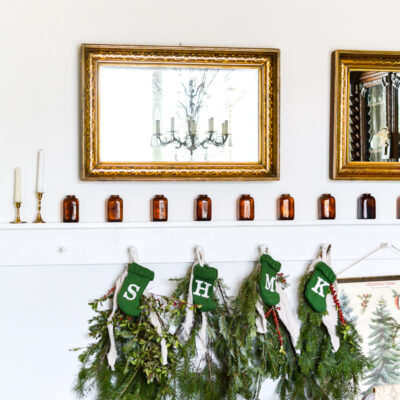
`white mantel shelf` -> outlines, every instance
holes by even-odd
[[[342,220],[322,220],[264,221],[154,222],[94,223],[57,223],[35,224],[30,223],[18,225],[10,224],[0,224],[0,266],[24,266],[81,265],[122,264],[128,261],[127,248],[132,245],[137,246],[140,261],[146,264],[161,264],[193,261],[193,249],[195,245],[203,245],[209,262],[235,262],[252,261],[257,258],[257,249],[260,244],[267,244],[275,258],[285,261],[308,260],[312,258],[321,243],[331,243],[333,248],[333,258],[339,260],[352,260],[375,248],[382,242],[390,242],[400,247],[400,220]],[[379,259],[391,259],[395,256],[389,250],[379,253]]]
[[[150,228],[165,229],[178,228],[185,229],[196,228],[194,229],[203,228],[209,229],[216,228],[236,228],[283,227],[307,227],[330,226],[369,226],[396,225],[400,226],[400,219],[382,220],[362,220],[357,219],[353,220],[302,220],[282,221],[278,220],[270,221],[184,221],[152,222],[147,221],[139,222],[133,222],[111,223],[107,222],[97,223],[55,223],[35,224],[31,223],[15,224],[4,223],[0,224],[0,230],[58,230],[71,229],[75,230],[90,229],[146,229]]]

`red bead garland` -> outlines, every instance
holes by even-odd
[[[335,289],[333,284],[330,285],[330,290],[334,300],[335,304],[336,305],[340,321],[341,321],[342,325],[346,326],[346,321],[345,321],[340,303],[338,299],[337,293]]]

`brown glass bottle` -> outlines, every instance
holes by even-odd
[[[364,194],[359,197],[358,202],[358,219],[375,219],[376,217],[376,202],[374,197],[370,194]]]
[[[152,200],[152,221],[167,221],[168,219],[168,199],[162,195],[155,195],[155,196]]]
[[[336,215],[336,211],[335,198],[330,194],[322,194],[320,198],[319,197],[318,212],[318,218],[322,220],[329,219],[335,219]]]
[[[79,200],[73,195],[67,195],[63,201],[63,222],[67,223],[74,222],[79,222]]]
[[[278,219],[281,220],[293,220],[294,218],[295,211],[294,210],[294,198],[292,197],[288,194],[282,194],[280,198],[278,200]]]
[[[118,195],[111,195],[107,202],[107,221],[110,222],[122,222],[123,220],[123,199]]]
[[[195,220],[198,221],[210,221],[212,216],[212,202],[210,198],[206,195],[199,195],[195,202]]]
[[[242,195],[241,195],[238,201],[238,220],[254,220],[254,199],[248,194],[244,194]]]

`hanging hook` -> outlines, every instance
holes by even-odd
[[[128,251],[130,258],[130,262],[137,262],[138,258],[138,254],[137,250],[135,246],[130,246],[128,247]]]
[[[204,266],[205,262],[204,248],[202,246],[198,245],[196,246],[195,247],[195,252],[197,259],[198,263],[200,266]]]

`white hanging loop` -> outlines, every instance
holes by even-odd
[[[205,254],[204,249],[202,246],[198,245],[196,246],[195,247],[195,252],[198,264],[203,267],[205,264]]]
[[[259,250],[260,256],[261,256],[265,254],[267,255],[269,251],[268,246],[266,244],[262,244],[259,246]]]
[[[131,264],[132,262],[137,263],[138,261],[138,254],[137,250],[135,246],[130,246],[128,249],[128,251],[130,259]]]

